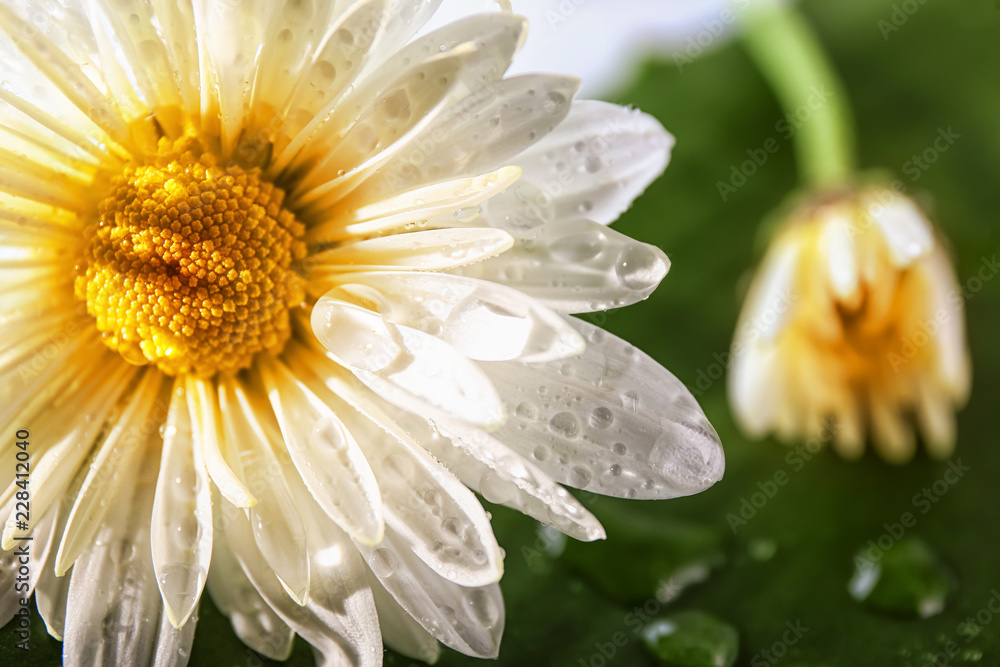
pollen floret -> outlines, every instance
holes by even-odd
[[[279,353],[290,335],[289,308],[302,303],[304,282],[293,266],[305,256],[304,227],[283,205],[285,191],[261,179],[259,171],[220,165],[214,154],[204,151],[198,139],[186,137],[173,142],[162,138],[156,155],[139,164],[129,165],[113,184],[110,194],[100,203],[98,219],[86,229],[87,246],[76,282],[77,297],[84,299],[107,345],[134,364],[154,364],[167,374],[191,373],[204,376],[246,368],[258,352]]]

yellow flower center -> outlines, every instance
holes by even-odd
[[[174,141],[161,138],[156,154],[126,167],[98,208],[98,219],[85,230],[87,245],[75,287],[109,347],[134,364],[154,364],[167,374],[190,373],[205,376],[246,368],[258,352],[279,353],[290,336],[289,309],[303,302],[305,281],[294,271],[294,264],[305,256],[304,227],[283,204],[285,191],[261,179],[260,170],[220,165],[215,155],[204,151],[199,140],[187,137]]]

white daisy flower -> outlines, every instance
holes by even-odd
[[[847,458],[861,456],[868,431],[879,453],[890,462],[905,462],[915,453],[914,417],[931,455],[943,458],[951,454],[955,441],[954,411],[966,402],[970,384],[970,362],[965,340],[964,299],[940,236],[911,200],[891,189],[870,188],[830,193],[799,208],[775,235],[750,288],[734,338],[729,386],[730,403],[739,422],[754,437],[773,432],[786,441],[831,435],[836,449]]]
[[[631,499],[668,498],[699,492],[721,478],[724,463],[718,439],[693,397],[672,375],[633,346],[568,315],[626,305],[646,298],[668,271],[666,255],[607,227],[666,166],[672,139],[649,115],[597,102],[572,102],[577,80],[553,75],[503,76],[525,36],[525,20],[503,12],[470,16],[414,39],[439,1],[0,0],[0,51],[6,69],[0,91],[0,263],[4,434],[27,433],[23,448],[5,436],[0,623],[11,620],[21,595],[33,594],[50,634],[64,641],[65,664],[185,664],[204,585],[243,641],[269,658],[287,658],[296,633],[314,646],[322,664],[380,665],[384,643],[407,655],[433,661],[441,643],[472,656],[496,656],[505,619],[499,586],[504,557],[475,491],[585,541],[605,537],[599,522],[560,485]],[[15,595],[16,547],[31,537],[29,590]],[[14,451],[29,452],[30,481],[19,487]],[[26,486],[31,517],[17,514]]]

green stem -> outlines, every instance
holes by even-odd
[[[795,9],[764,0],[758,2],[746,17],[744,39],[750,53],[777,96],[795,133],[795,146],[801,177],[808,187],[829,188],[845,184],[850,179],[854,166],[854,149],[853,130],[847,95],[833,68],[827,59],[817,38],[806,21]]]

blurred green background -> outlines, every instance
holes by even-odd
[[[715,488],[690,499],[644,503],[580,496],[607,528],[608,541],[582,545],[553,534],[515,512],[490,505],[498,538],[506,550],[506,630],[497,667],[693,664],[743,665],[834,666],[1000,665],[1000,613],[1000,587],[1000,457],[996,421],[1000,374],[1000,280],[991,264],[1000,252],[1000,130],[1000,89],[995,78],[1000,56],[1000,5],[990,0],[837,0],[809,0],[801,7],[818,32],[852,97],[862,168],[887,168],[929,212],[952,243],[959,281],[969,289],[966,303],[974,368],[973,398],[959,417],[959,443],[952,461],[969,469],[953,484],[942,482],[950,465],[920,455],[904,468],[887,465],[870,452],[858,463],[846,463],[825,449],[808,460],[788,457],[788,449],[773,441],[751,442],[738,432],[728,411],[722,368],[749,273],[761,252],[760,224],[797,186],[793,150],[775,126],[784,114],[738,40],[727,42],[679,70],[669,59],[647,65],[613,99],[656,115],[679,139],[669,170],[616,225],[618,230],[665,249],[673,263],[671,274],[647,303],[587,318],[640,346],[694,389],[727,450],[727,475]],[[191,665],[275,665],[244,648],[205,595]],[[880,541],[892,547],[881,560],[885,572],[876,596],[882,605],[858,603],[848,592],[854,554]],[[0,633],[0,663],[29,665],[57,664],[61,645],[48,638],[36,614],[30,654],[15,651],[11,627]],[[782,147],[724,203],[716,185],[773,136]],[[903,166],[949,128],[961,137],[915,180]],[[654,652],[642,636],[665,628],[662,618],[674,621],[676,632]],[[311,649],[299,639],[289,665],[313,665]],[[484,664],[446,650],[438,664],[449,666]],[[932,606],[944,596],[944,609],[930,618],[919,618],[919,602]],[[389,652],[388,667],[410,667],[414,662]],[[900,534],[896,525],[908,511],[916,523]],[[758,500],[753,517],[742,504]],[[920,500],[925,487],[935,502]]]

